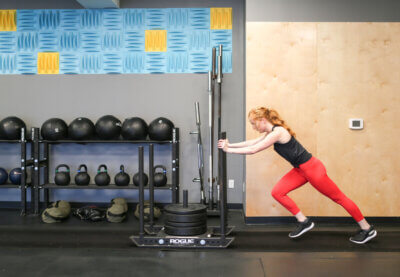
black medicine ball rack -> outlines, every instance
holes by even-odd
[[[39,128],[32,128],[32,134],[34,149],[35,171],[39,172],[39,168],[42,167],[44,176],[44,183],[40,182],[39,174],[35,175],[34,196],[35,201],[34,214],[39,214],[40,210],[40,189],[44,189],[44,197],[43,201],[47,207],[49,203],[49,190],[52,189],[128,189],[139,190],[139,188],[131,184],[127,186],[118,186],[114,184],[111,184],[107,186],[98,186],[94,184],[90,184],[86,186],[79,186],[72,183],[66,186],[60,186],[50,182],[50,173],[49,169],[50,163],[50,159],[49,155],[50,151],[50,145],[70,143],[84,144],[99,143],[119,143],[142,144],[171,144],[172,182],[164,187],[156,187],[157,190],[171,190],[171,203],[175,203],[179,202],[179,128],[174,128],[172,134],[172,141],[133,140],[124,140],[120,139],[112,140],[99,140],[95,139],[91,140],[59,140],[55,141],[43,140],[39,139]],[[43,159],[40,161],[40,145],[43,145]]]
[[[1,185],[0,184],[0,188],[7,189],[20,189],[21,193],[20,206],[21,209],[20,214],[25,216],[27,212],[27,206],[26,193],[27,189],[31,184],[27,182],[26,173],[27,168],[33,166],[34,162],[32,158],[27,160],[26,149],[27,151],[27,144],[28,142],[26,138],[26,132],[25,128],[21,128],[21,140],[8,140],[0,139],[0,143],[12,143],[14,144],[19,143],[21,148],[20,154],[21,160],[21,184],[19,185],[8,183]],[[33,152],[33,145],[31,145],[32,149],[31,156]]]

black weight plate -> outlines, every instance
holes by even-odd
[[[190,222],[178,222],[166,221],[165,224],[167,226],[175,227],[180,228],[191,227],[195,227],[206,226],[207,224],[207,222],[206,221]]]
[[[194,227],[180,228],[169,226],[166,225],[164,230],[166,234],[170,235],[179,236],[193,236],[203,234],[207,231],[207,226]]]
[[[180,214],[184,215],[191,214],[195,214],[206,213],[207,206],[206,206],[202,204],[188,204],[188,207],[183,207],[183,205],[181,204],[170,204],[166,206],[165,205],[164,210],[167,212],[175,214]]]
[[[165,212],[164,215],[165,215],[165,219],[166,221],[177,222],[182,222],[186,223],[191,222],[196,222],[203,221],[207,220],[207,216],[206,213],[197,214],[183,215],[173,214]]]

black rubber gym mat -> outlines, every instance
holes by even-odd
[[[315,231],[308,233],[303,237],[294,241],[288,237],[286,232],[281,231],[277,232],[272,231],[259,232],[243,231],[234,233],[235,240],[229,248],[223,251],[274,252],[356,252],[363,251],[386,252],[400,252],[400,232],[386,231],[383,229],[378,229],[378,235],[375,239],[364,245],[357,245],[352,243],[348,240],[351,233],[344,231]],[[138,231],[122,230],[102,230],[98,228],[82,229],[78,228],[74,229],[62,230],[53,228],[49,229],[37,229],[33,230],[27,229],[23,230],[19,228],[0,228],[0,247],[75,247],[112,248],[125,248],[132,247],[132,251],[139,249],[134,247],[128,238],[132,234]]]
[[[400,276],[399,252],[305,252],[231,252],[228,256],[225,250],[203,251],[161,251],[157,249],[142,249],[133,252],[131,248],[123,249],[61,248],[17,248],[0,248],[0,260],[1,276],[70,276],[100,277],[117,275],[126,276],[185,276],[198,277],[221,276],[238,277],[249,276],[253,277],[264,276],[272,277],[291,276],[333,276]]]
[[[311,231],[307,233],[302,237],[295,240],[288,238],[288,232],[283,231],[255,232],[250,231],[246,232],[235,232],[235,240],[231,246],[231,250],[244,251],[263,251],[286,252],[356,252],[363,251],[386,252],[396,252],[400,251],[400,232],[386,231],[382,228],[377,228],[378,236],[369,242],[363,245],[358,245],[348,241],[352,233],[344,230],[332,231]]]
[[[334,225],[319,224],[312,230],[299,239],[293,240],[288,237],[288,233],[293,229],[294,224],[246,226],[243,222],[240,213],[231,213],[229,224],[236,226],[234,233],[235,240],[229,248],[222,251],[259,252],[357,252],[363,251],[386,252],[400,252],[400,225],[375,225],[379,235],[371,241],[364,245],[357,245],[349,241],[349,237],[357,230],[357,226],[340,224]],[[82,221],[72,216],[66,222],[55,224],[43,224],[38,216],[28,216],[22,217],[16,212],[0,211],[0,247],[53,247],[78,248],[82,247],[103,248],[113,248],[118,249],[129,248],[133,251],[141,251],[142,249],[135,247],[128,237],[139,232],[138,221],[130,212],[127,221],[119,224],[104,222],[91,223]],[[208,226],[215,225],[215,218],[208,221]]]

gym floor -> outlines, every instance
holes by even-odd
[[[110,276],[118,274],[125,276],[295,276],[400,276],[400,224],[377,224],[378,238],[364,245],[355,245],[347,240],[357,229],[356,225],[342,224],[319,224],[309,233],[299,240],[290,240],[287,235],[293,228],[293,224],[253,225],[245,225],[241,211],[233,210],[229,212],[229,225],[235,226],[235,241],[228,249],[208,250],[180,250],[144,249],[135,247],[128,237],[138,233],[138,220],[131,215],[124,223],[116,224],[104,222],[90,223],[81,221],[74,217],[57,224],[43,224],[39,217],[30,215],[21,218],[16,210],[1,210],[0,215],[0,276],[20,276],[24,275],[35,276]],[[209,225],[216,225],[219,218],[210,218]]]

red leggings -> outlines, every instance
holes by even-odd
[[[286,195],[291,191],[298,188],[308,182],[321,193],[328,197],[340,205],[358,222],[364,218],[356,204],[345,195],[327,175],[325,167],[319,159],[312,157],[310,160],[300,165],[299,168],[294,168],[285,175],[274,187],[271,193],[274,198],[294,215],[300,212],[300,210],[291,198]]]

